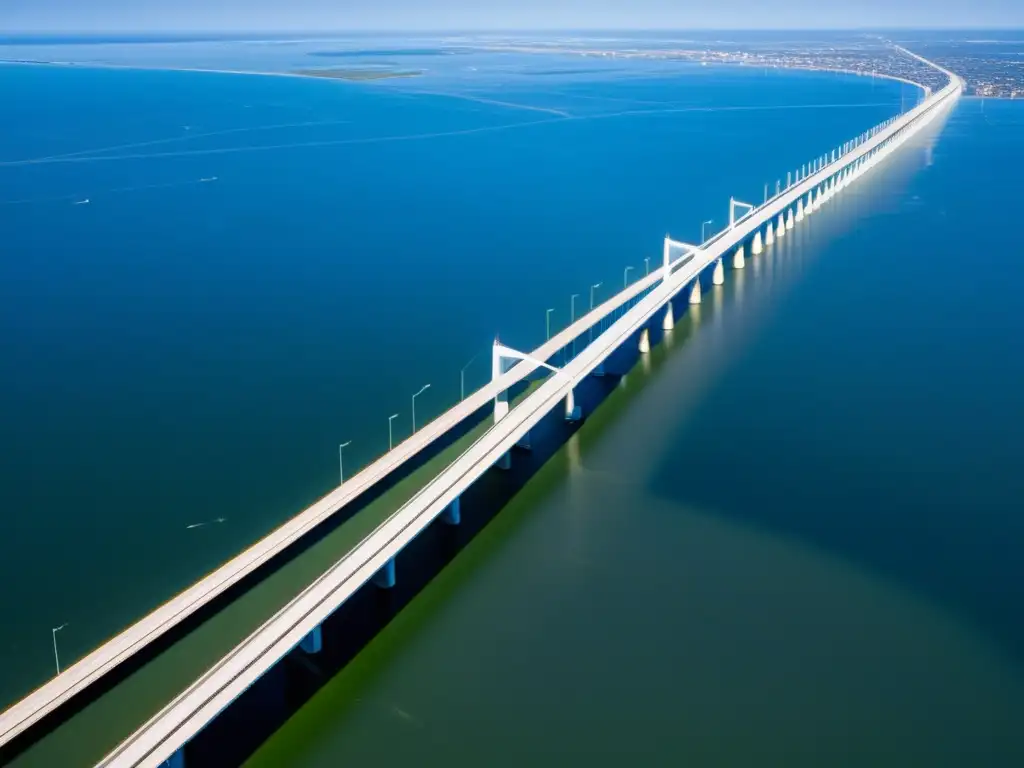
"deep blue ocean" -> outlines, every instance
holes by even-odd
[[[58,639],[65,666],[338,484],[338,444],[352,440],[343,457],[347,475],[386,450],[391,413],[397,439],[409,434],[411,393],[432,384],[416,403],[420,424],[458,399],[462,366],[470,389],[490,375],[483,352],[495,336],[526,349],[544,340],[546,308],[556,328],[569,320],[571,294],[620,286],[626,266],[641,274],[646,256],[658,261],[663,234],[691,241],[726,222],[729,195],[756,201],[788,171],[898,111],[904,86],[846,76],[532,54],[468,53],[445,57],[423,51],[408,57],[410,67],[433,61],[422,77],[363,83],[255,75],[60,66],[0,65],[5,120],[0,152],[0,360],[0,439],[6,455],[0,470],[0,580],[21,587],[0,592],[0,653],[21,662],[0,672],[0,698],[8,701],[44,680],[54,669],[50,629],[67,622]],[[277,44],[228,47],[220,59],[203,49],[160,47],[160,65],[248,69],[261,53],[278,69]],[[72,60],[85,45],[37,53],[48,60]],[[26,51],[8,46],[5,58],[26,58]]]
[[[487,527],[396,618],[257,752],[249,767],[370,765],[490,766],[647,765],[923,768],[1024,765],[1024,623],[1019,609],[1024,592],[1024,486],[1020,471],[1024,392],[1021,250],[992,219],[994,199],[1014,196],[1022,172],[1024,104],[963,99],[948,117],[927,129],[740,271],[726,270],[724,286],[705,285],[704,301],[677,318],[676,330],[621,378],[616,389]]]

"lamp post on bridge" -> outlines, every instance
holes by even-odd
[[[395,413],[388,418],[389,432],[389,453],[393,448],[393,431],[392,427],[394,419],[398,417],[399,413]]]
[[[550,340],[550,318],[551,314],[554,310],[554,308],[548,308],[546,311],[546,334],[545,341]]]
[[[415,433],[416,429],[415,401],[418,396],[430,388],[431,384],[429,383],[422,387],[419,391],[412,395],[412,432]]]
[[[575,322],[575,299],[579,297],[579,294],[572,294],[571,299],[571,315],[570,326]],[[574,335],[572,342],[572,355],[574,359],[576,355],[576,338]]]
[[[624,268],[623,281],[623,291],[628,287],[628,275],[630,271],[635,268],[632,266],[627,266]],[[625,306],[620,308],[621,312],[620,316],[625,313]]]
[[[340,484],[343,484],[344,480],[343,453],[344,448],[350,445],[352,441],[351,440],[346,442],[339,445],[339,468]]]
[[[599,282],[599,283],[592,285],[590,289],[590,311],[592,311],[594,307],[594,291],[603,285],[603,282]],[[592,343],[593,339],[593,325],[591,325],[589,329],[589,342],[587,343]]]
[[[644,258],[645,268],[645,277],[650,275],[650,257],[646,257]]]
[[[465,399],[465,373],[469,366],[480,356],[481,352],[478,351],[460,370],[460,401]]]
[[[707,220],[702,222],[701,229],[701,241],[702,245],[706,240],[705,235],[705,229],[706,225],[713,223],[713,220]]]
[[[56,669],[57,675],[61,673],[57,646],[56,637],[56,633],[68,625],[67,621],[58,627],[52,629],[52,635]]]

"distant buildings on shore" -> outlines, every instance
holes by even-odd
[[[703,63],[726,63],[750,66],[843,71],[862,75],[895,77],[937,90],[945,84],[943,75],[879,39],[861,39],[817,43],[804,41],[795,44],[717,42],[705,47],[634,46],[594,49],[592,41],[550,43],[498,44],[494,46],[506,50],[576,53],[589,56],[675,60]],[[993,98],[1024,98],[1024,48],[1016,51],[1009,43],[955,40],[942,42],[907,41],[906,47],[958,74],[966,80],[969,94]]]

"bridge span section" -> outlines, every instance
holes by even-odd
[[[311,653],[318,652],[322,622],[372,578],[385,587],[395,582],[394,557],[436,518],[446,514],[455,522],[461,494],[490,469],[507,463],[509,453],[548,413],[561,408],[569,419],[578,417],[572,391],[584,377],[601,373],[604,361],[617,349],[636,340],[642,353],[650,349],[648,329],[660,317],[664,328],[672,327],[675,301],[700,302],[700,277],[707,268],[713,270],[713,283],[724,280],[723,259],[732,254],[734,268],[742,268],[748,246],[754,257],[899,148],[906,140],[942,114],[961,95],[963,83],[946,70],[951,82],[913,109],[865,133],[799,170],[794,181],[758,206],[738,204],[747,211],[738,218],[730,210],[730,226],[699,246],[666,239],[662,266],[572,326],[504,372],[499,360],[511,352],[496,344],[493,380],[472,396],[473,410],[493,402],[495,423],[461,455],[339,561],[102,760],[100,766],[115,768],[186,764],[186,744],[284,656],[298,646]],[[545,365],[573,339],[621,310],[621,315],[578,354],[553,373],[513,409],[502,403],[509,386]],[[327,498],[338,497],[318,509],[321,515],[337,503],[348,482]]]

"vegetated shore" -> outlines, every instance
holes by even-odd
[[[0,59],[0,65],[18,65],[64,67],[73,67],[87,69],[114,69],[183,72],[198,72],[216,74],[230,74],[260,76],[317,78],[351,81],[369,81],[402,77],[415,77],[423,74],[424,70],[387,70],[348,68],[324,69],[298,69],[289,71],[220,69],[196,67],[157,66],[50,60],[18,59]]]
[[[422,70],[376,70],[352,68],[344,69],[333,69],[304,69],[292,70],[291,74],[300,76],[357,81],[365,81],[404,77],[414,77],[423,74]]]

